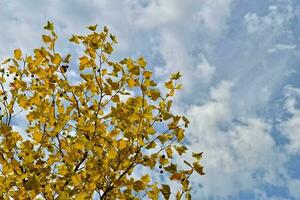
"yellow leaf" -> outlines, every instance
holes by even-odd
[[[9,70],[10,73],[14,73],[17,72],[17,67],[15,66],[9,66],[8,70]]]
[[[111,54],[113,50],[113,49],[110,43],[106,43],[104,46],[104,52],[108,54]]]
[[[132,122],[137,121],[141,118],[140,117],[138,114],[134,113],[132,114],[127,118]]]
[[[80,184],[81,180],[80,175],[78,174],[76,174],[72,176],[71,179],[75,186],[78,186]]]
[[[133,88],[135,85],[135,80],[131,78],[129,78],[127,82],[128,83],[128,87],[131,88]]]
[[[39,67],[35,72],[35,73],[38,77],[42,79],[47,76],[47,74],[45,70]]]
[[[96,181],[102,176],[100,174],[96,174],[92,176],[92,180],[95,181]]]
[[[133,185],[133,189],[136,191],[140,191],[145,189],[146,187],[146,185],[143,181],[139,180],[137,181],[135,181]]]
[[[89,61],[88,57],[84,56],[80,58],[79,57],[80,63],[79,69],[82,70],[83,70],[88,66],[86,66],[89,62]]]
[[[80,74],[80,77],[84,79],[84,80],[88,82],[88,81],[92,81],[93,79],[93,75],[91,74]]]
[[[110,39],[115,43],[117,43],[116,37],[114,35],[110,34]]]
[[[14,52],[14,58],[18,60],[21,60],[22,54],[21,50],[19,49],[15,49]]]
[[[166,88],[171,90],[172,88],[173,90],[173,82],[171,81],[167,82],[166,81],[165,86]]]
[[[5,60],[0,64],[6,64],[11,61],[11,58],[9,58]],[[0,69],[0,73],[1,71],[3,74],[4,70],[5,69]]]
[[[49,43],[53,41],[52,40],[50,36],[48,35],[42,35],[42,38],[45,43]]]
[[[141,179],[143,182],[148,183],[150,182],[150,176],[147,174],[143,176],[142,175]]]
[[[69,172],[68,168],[64,165],[62,165],[58,167],[58,173],[62,175],[66,175],[68,172],[69,174]]]
[[[147,149],[151,149],[156,147],[156,143],[153,141],[149,143],[146,147]]]
[[[60,64],[61,60],[61,56],[60,55],[56,53],[53,58],[52,62],[54,62],[52,63],[56,65]]]
[[[182,140],[184,137],[183,129],[179,128],[178,132],[176,133],[178,140],[178,141],[182,141]]]
[[[189,127],[188,126],[190,122],[184,115],[182,118],[185,123],[185,127]]]
[[[173,153],[171,148],[169,146],[166,150],[167,156],[170,158],[172,158]]]
[[[107,73],[107,69],[102,69],[101,72],[102,76],[106,75]]]
[[[75,198],[75,200],[85,200],[86,196],[85,193],[79,193]]]
[[[96,184],[93,182],[92,181],[89,185],[89,190],[92,191],[96,188]]]
[[[54,31],[54,27],[53,23],[52,23],[49,21],[48,21],[46,26],[44,26],[44,29],[52,31],[53,29]]]
[[[201,153],[192,153],[192,155],[195,159],[200,160],[202,157],[203,152],[199,152]]]
[[[60,114],[64,113],[64,107],[60,105],[57,105],[58,111]]]
[[[108,153],[108,157],[109,159],[113,159],[118,155],[116,151],[112,148],[110,149],[109,149]]]
[[[171,175],[170,178],[172,180],[174,180],[181,181],[184,176],[184,174],[180,173],[175,173]]]
[[[80,41],[79,40],[78,36],[74,35],[72,35],[72,37],[68,40],[77,44],[79,44]]]
[[[0,123],[0,131],[2,134],[6,134],[10,132],[11,131],[11,127],[6,125],[7,124],[5,124],[1,122]]]
[[[108,30],[107,26],[104,26],[104,30],[103,28],[104,32],[108,32]]]
[[[168,172],[171,173],[173,173],[177,172],[177,165],[176,165],[172,163],[168,166],[163,168]]]
[[[121,149],[121,150],[125,148],[126,148],[128,142],[125,140],[119,140],[118,144],[119,142],[119,149]]]
[[[162,183],[162,188],[160,190],[163,195],[165,199],[169,199],[171,192],[169,185],[163,184]]]
[[[142,57],[138,59],[137,62],[142,68],[145,68],[146,64],[147,64],[143,57]]]
[[[156,90],[150,90],[150,95],[149,95],[152,100],[155,101],[160,97],[160,91]]]
[[[174,80],[178,80],[181,76],[180,72],[178,72],[176,73],[171,75],[171,79]]]
[[[80,143],[75,143],[74,146],[75,149],[83,149],[84,148],[84,144]]]
[[[111,95],[112,94],[112,90],[111,87],[110,87],[106,84],[104,88],[104,93],[107,95]]]
[[[184,146],[176,146],[175,148],[179,155],[181,155],[186,152],[187,148]]]
[[[204,170],[203,172],[203,167],[198,163],[200,162],[195,162],[194,161],[193,166],[197,173],[201,175],[205,175]]]
[[[93,26],[88,26],[87,28],[92,31],[95,31],[97,27],[97,24]]]
[[[152,75],[152,72],[150,71],[144,71],[143,74],[145,78],[146,79],[150,79]]]
[[[33,133],[33,137],[36,142],[40,142],[42,139],[43,135],[40,131],[36,131]]]
[[[146,133],[152,135],[156,133],[156,130],[152,127],[150,126],[146,128]]]

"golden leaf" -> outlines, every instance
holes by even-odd
[[[80,184],[81,180],[81,178],[79,174],[76,174],[72,176],[71,179],[74,184],[74,186],[78,186]]]
[[[93,26],[88,26],[87,28],[92,31],[95,31],[97,27],[97,24]]]
[[[203,170],[203,167],[198,163],[200,162],[194,162],[193,164],[194,168],[198,174],[202,175],[206,175],[205,174]]]
[[[138,59],[137,62],[142,68],[145,68],[146,64],[147,64],[143,57],[142,57]]]
[[[129,78],[127,82],[128,83],[128,87],[131,88],[133,88],[135,85],[135,80],[131,78]]]
[[[78,36],[74,35],[72,35],[72,37],[68,40],[77,44],[81,43],[80,42]]]
[[[173,87],[173,82],[171,81],[169,81],[165,83],[165,86],[166,88],[171,90],[172,88],[173,90],[174,85]]]
[[[36,142],[40,142],[42,140],[43,134],[41,132],[37,131],[36,130],[33,134],[33,137]]]
[[[134,190],[136,191],[140,191],[145,189],[146,185],[143,181],[139,180],[137,181],[135,181],[133,185]]]
[[[22,54],[21,50],[19,49],[15,49],[14,52],[14,58],[17,60],[21,60]]]
[[[0,131],[2,134],[6,134],[10,132],[12,128],[9,126],[1,122],[0,123]]]
[[[50,36],[48,35],[42,35],[42,38],[45,43],[49,43],[53,41],[52,40]]]
[[[44,29],[52,31],[53,29],[54,31],[54,27],[53,23],[52,23],[49,21],[48,21],[46,26],[44,26]]]
[[[160,190],[163,195],[165,199],[169,199],[171,192],[171,190],[169,186],[170,185],[162,184],[162,188]]]
[[[59,54],[55,54],[52,61],[54,63],[52,64],[59,65],[61,61],[61,56]]]
[[[179,155],[181,155],[185,153],[187,149],[185,146],[176,146],[175,148]]]
[[[203,152],[199,152],[201,153],[192,153],[192,155],[195,159],[200,160],[202,158]]]
[[[84,148],[84,144],[82,143],[77,142],[77,143],[74,144],[74,148],[80,150]]]

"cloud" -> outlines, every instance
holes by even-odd
[[[286,24],[293,16],[292,9],[289,1],[284,7],[280,6],[279,4],[277,5],[271,5],[268,7],[269,11],[267,15],[263,16],[259,16],[255,13],[247,13],[244,17],[246,23],[247,31],[250,33],[257,33],[271,29],[276,32],[279,29],[288,24]],[[284,10],[281,9],[284,8]]]
[[[289,45],[290,44],[276,44],[275,47],[274,47],[270,49],[268,49],[268,52],[271,53],[279,51],[290,50],[294,50],[297,46],[293,44]]]
[[[261,188],[265,184],[283,185],[283,181],[279,177],[285,172],[281,170],[283,162],[277,149],[274,141],[270,134],[270,126],[263,120],[258,118],[238,119],[234,119],[229,102],[232,101],[231,92],[231,88],[234,86],[232,82],[223,81],[216,87],[211,89],[210,98],[204,105],[193,106],[186,112],[191,121],[191,125],[188,136],[191,148],[196,151],[204,151],[203,165],[205,166],[206,175],[200,178],[196,177],[193,181],[202,185],[201,189],[197,189],[198,198],[208,199],[213,198],[219,199],[232,197],[244,191],[250,191]]]
[[[288,187],[289,185],[289,190],[293,198],[294,197],[295,199],[299,199],[300,197],[300,189],[299,191],[300,185],[300,180],[292,180],[290,181]]]
[[[195,18],[200,21],[203,26],[212,34],[216,36],[219,36],[225,27],[226,25],[226,19],[230,16],[231,12],[231,6],[232,0],[218,0],[214,1],[202,1],[202,5],[199,11],[196,13]]]
[[[300,98],[300,90],[299,88],[295,88],[291,86],[286,86],[284,91],[285,93],[285,108],[287,112],[292,116],[287,119],[282,121],[281,126],[281,130],[283,135],[287,138],[289,142],[286,146],[287,150],[291,153],[295,154],[296,153],[300,154],[300,110],[297,106],[297,102],[299,102]]]
[[[201,62],[197,64],[196,69],[197,70],[193,73],[196,74],[199,79],[203,79],[204,82],[210,82],[211,79],[215,72],[215,66],[212,66],[208,61],[206,57],[202,54],[200,54]]]

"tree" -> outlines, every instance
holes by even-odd
[[[94,198],[105,199],[138,199],[145,197],[150,199],[183,197],[190,198],[190,188],[189,179],[194,170],[203,176],[203,168],[199,162],[203,153],[193,153],[194,161],[190,163],[179,159],[188,149],[183,145],[184,132],[189,123],[188,119],[183,116],[176,115],[171,112],[172,102],[172,95],[182,86],[176,82],[181,76],[179,72],[172,75],[169,81],[165,82],[164,89],[159,90],[157,84],[152,78],[152,72],[147,70],[144,58],[135,59],[126,58],[118,62],[111,61],[110,56],[113,51],[113,46],[118,42],[105,26],[102,32],[96,32],[97,26],[89,26],[90,34],[86,35],[73,35],[70,41],[80,46],[84,49],[79,61],[78,73],[83,80],[77,84],[68,77],[68,70],[75,65],[70,63],[71,55],[63,56],[54,49],[57,38],[52,22],[48,22],[44,28],[47,32],[42,38],[45,46],[34,50],[33,55],[23,55],[20,49],[14,50],[14,57],[5,60],[1,65],[0,72],[0,112],[1,116],[0,125],[0,193],[3,199],[15,198],[20,199],[32,199],[38,197],[42,199],[90,199]],[[173,191],[167,183],[158,183],[151,180],[152,174],[158,174],[172,181],[179,183],[178,191]],[[19,113],[25,114],[22,131],[15,131],[12,126]],[[147,169],[152,173],[133,173],[138,169]]]

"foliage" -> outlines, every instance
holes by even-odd
[[[187,118],[173,114],[171,110],[173,93],[181,87],[176,81],[182,76],[178,73],[174,73],[161,91],[152,77],[152,72],[146,69],[146,61],[142,58],[135,60],[128,58],[115,62],[109,59],[117,42],[115,36],[110,33],[106,26],[102,32],[96,32],[97,26],[89,26],[90,33],[86,35],[73,35],[70,41],[82,47],[83,52],[79,59],[79,69],[75,69],[82,79],[78,84],[70,80],[68,74],[74,65],[70,61],[71,55],[63,56],[55,50],[57,37],[52,23],[48,22],[44,28],[48,32],[41,37],[46,46],[34,50],[33,55],[24,55],[20,49],[15,49],[13,57],[6,60],[1,64],[0,73],[0,112],[1,116],[0,125],[0,193],[3,199],[15,198],[20,199],[91,199],[97,192],[100,199],[138,199],[145,197],[151,199],[166,198],[190,198],[190,189],[189,178],[194,171],[203,176],[203,168],[199,162],[203,153],[192,153],[195,160],[192,164],[184,160],[184,165],[177,166],[179,158],[188,150],[182,143],[185,136],[184,132],[189,123]],[[178,191],[173,191],[168,184],[158,183],[150,179],[154,173],[179,183]],[[16,118],[19,113],[24,114],[24,131],[17,132],[12,127]],[[138,177],[132,173],[137,169],[148,169],[152,172]]]

